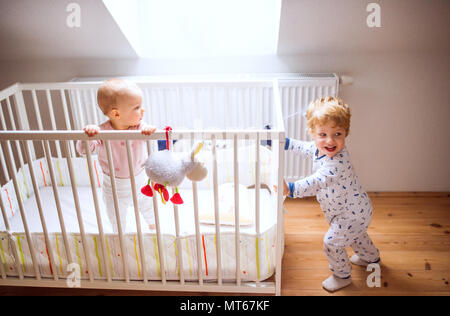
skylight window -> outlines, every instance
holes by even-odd
[[[103,0],[106,6],[129,41],[140,57],[149,58],[174,59],[208,57],[215,56],[239,56],[276,54],[278,42],[278,36],[281,6],[281,0],[126,0]]]

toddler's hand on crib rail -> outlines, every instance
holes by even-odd
[[[290,193],[289,187],[285,179],[283,179],[283,196],[288,196]],[[273,185],[274,191],[275,192],[279,191],[278,190],[278,186],[277,185]]]
[[[141,129],[141,133],[147,136],[149,136],[154,133],[157,129],[158,128],[148,125],[144,125]]]
[[[90,137],[94,136],[99,133],[100,128],[98,126],[94,125],[88,125],[83,128],[83,129],[86,134]]]
[[[290,190],[288,185],[285,179],[283,179],[283,196],[288,196],[290,194]]]

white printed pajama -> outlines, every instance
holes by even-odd
[[[365,221],[356,217],[338,218],[336,217],[332,222],[328,231],[325,235],[323,244],[325,253],[329,263],[329,268],[337,277],[346,278],[351,275],[351,267],[346,250],[346,247],[351,247],[354,251],[361,259],[370,263],[379,261],[379,251],[374,245],[367,233],[367,229],[370,222],[371,214],[372,211],[369,208],[370,215],[367,216]]]
[[[379,252],[366,233],[372,217],[372,205],[369,197],[360,184],[350,161],[349,153],[345,147],[333,157],[321,156],[314,142],[305,142],[287,138],[285,148],[294,152],[304,157],[313,159],[313,174],[295,182],[288,183],[290,193],[289,196],[295,198],[315,195],[322,209],[330,227],[324,238],[324,249],[332,271],[337,277],[346,278],[350,277],[351,267],[345,248],[350,246],[361,259],[370,263],[379,261]]]

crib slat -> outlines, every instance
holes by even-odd
[[[114,165],[112,159],[111,149],[109,140],[106,140],[105,142],[107,153],[108,163],[110,175],[111,183],[111,187],[113,195],[113,200],[115,209],[116,219],[117,224],[118,228],[119,238],[123,264],[123,272],[125,277],[125,281],[128,282],[130,281],[129,274],[128,263],[127,265],[125,246],[123,239],[122,224],[120,220],[119,208],[117,196],[115,177],[115,172]]]
[[[23,270],[21,265],[20,264],[19,254],[17,252],[16,246],[13,235],[12,234],[8,234],[8,239],[9,245],[13,253],[14,259],[14,263],[16,267],[17,272],[19,275],[19,279],[23,281]],[[7,218],[5,213],[5,206],[3,202],[3,200],[0,195],[0,203],[2,211],[3,219],[5,223],[5,227],[7,232],[10,232],[8,219]]]
[[[37,120],[39,130],[43,130],[42,119],[41,120],[40,110],[38,106],[38,102],[37,98],[36,91],[34,88],[33,90],[31,90],[33,104]]]
[[[0,103],[1,110],[0,113],[0,118],[2,126],[2,130],[7,130],[7,126],[5,120],[3,110],[3,106],[1,102]]]
[[[62,89],[58,90],[60,91],[61,100],[63,107],[63,112],[65,120],[66,129],[69,130],[71,130],[72,129],[67,107],[67,103],[64,90]]]
[[[146,141],[147,149],[147,155],[150,156],[152,151],[151,148],[152,148],[151,141],[149,140]]]
[[[20,260],[17,252],[15,239],[16,238],[11,235],[8,237],[10,238],[11,246],[14,252],[14,257],[16,260],[16,268],[19,274],[19,279],[23,279],[24,275],[23,274],[23,268],[20,264]],[[6,163],[7,169],[5,169],[4,170],[6,175],[8,175],[10,171],[8,168],[12,167],[14,171],[15,176],[16,164],[14,160],[9,160],[10,164]],[[11,142],[7,140],[6,145],[6,149],[9,156],[10,158],[12,155]],[[20,190],[20,183],[18,183],[19,190],[20,192],[19,193],[16,189],[17,199],[18,200],[22,201],[22,194]],[[6,128],[5,120],[4,119],[3,115],[3,111],[0,111],[3,126]],[[4,222],[7,223],[7,221]],[[9,232],[9,227],[8,230]]]
[[[92,104],[92,106],[91,110],[93,113],[94,117],[94,121],[96,125],[99,125],[100,123],[98,115],[98,106],[97,108],[96,103],[94,95],[94,91],[93,89],[89,89],[89,93]]]
[[[1,146],[0,147],[0,159],[2,167],[5,177],[5,179],[10,179],[9,174],[4,157],[3,150]],[[0,119],[2,126],[2,130],[6,130],[7,128],[6,123],[4,117],[1,101],[0,103]]]
[[[2,169],[4,173],[5,178],[3,179],[9,179],[9,174],[6,167],[6,163],[4,157],[3,150],[0,146],[0,160],[2,168]]]
[[[151,102],[151,100],[148,88],[145,89],[143,89],[143,95],[144,93],[143,100],[143,106],[145,110],[144,117],[144,121],[151,122],[149,121],[151,120],[147,118],[152,118],[152,120],[151,121],[155,123],[152,124],[156,124],[155,120],[156,116],[153,113],[154,110],[152,106],[150,106]]]
[[[30,130],[30,125],[27,113],[27,108],[25,102],[24,103],[23,92],[21,91],[16,91],[18,92],[14,93],[13,98],[15,105],[16,115],[18,119],[17,122],[17,126],[18,130],[21,130],[26,131]],[[31,150],[32,157],[35,157],[34,147],[32,147]]]
[[[6,101],[8,109],[10,121],[12,129],[12,130],[16,130],[16,126],[9,98],[6,98]],[[18,140],[14,141],[16,149],[19,159],[20,163],[20,167],[24,167],[24,162],[23,158],[22,151],[20,144]],[[22,169],[21,175],[24,181],[24,183],[26,183],[25,176]],[[29,194],[28,188],[25,184],[25,189],[27,194]],[[23,189],[19,181],[18,186],[19,184],[19,189]],[[20,125],[20,120],[19,123]]]
[[[275,277],[276,295],[281,295],[281,273],[282,255],[282,251],[284,244],[284,225],[283,202],[284,202],[283,198],[284,172],[284,157],[285,135],[283,131],[279,136],[278,157],[278,188],[277,203],[278,201],[277,210],[277,217],[276,246],[276,250]]]
[[[0,260],[0,271],[2,279],[6,279],[7,277],[4,266],[4,262],[3,264],[2,260]]]
[[[290,125],[292,125],[295,129],[295,136],[293,136],[295,139],[306,140],[303,135],[302,135],[300,136],[298,131],[302,134],[303,134],[307,130],[306,126],[303,126],[302,121],[304,116],[302,115],[296,115],[290,119],[294,119],[293,120]],[[294,168],[289,170],[293,170],[294,175],[299,175],[300,171],[304,170],[302,165],[306,163],[306,159],[300,159],[299,160],[300,156],[296,156],[296,160],[298,160],[294,162]],[[298,104],[295,99],[299,99],[298,92],[299,87],[293,87],[292,95],[292,99],[288,102],[292,102],[292,104]],[[298,111],[298,107],[294,110]],[[291,113],[296,113],[294,112],[288,112]],[[303,94],[299,95],[303,96]],[[300,137],[299,137],[297,136],[298,134]]]
[[[158,253],[158,258],[154,258],[159,262],[160,271],[161,275],[161,280],[162,286],[166,284],[165,266],[164,255],[164,250],[162,242],[162,237],[160,227],[159,208],[158,210],[157,194],[153,194],[153,206],[155,218],[156,233]],[[147,150],[150,157],[152,151],[158,151],[157,147],[152,146],[152,145],[148,139],[147,144]]]
[[[88,274],[90,282],[94,282],[93,272],[93,268],[91,264],[89,248],[85,232],[83,220],[81,211],[80,207],[79,198],[77,187],[76,179],[72,162],[72,158],[67,154],[67,161],[70,177],[73,196],[77,215],[83,247],[84,253],[85,255],[86,265],[88,269]],[[64,147],[67,153],[69,149],[67,141],[63,141]]]
[[[38,129],[42,131],[43,129],[42,120],[41,118],[39,106],[35,89],[34,89],[32,90],[31,91],[32,97],[32,101],[34,108],[38,125]],[[37,158],[35,156],[34,149],[33,151],[33,159]],[[42,142],[41,143],[42,145]]]
[[[63,107],[63,111],[65,119],[65,122],[67,130],[72,130],[71,124],[68,112],[67,103],[64,90],[62,88],[60,91],[61,99]],[[70,144],[71,153],[72,157],[75,157],[76,156],[75,152],[74,143],[72,140]],[[68,149],[67,151],[67,155],[69,153]]]
[[[44,148],[52,184],[53,191],[60,225],[63,237],[66,253],[67,259],[69,264],[73,262],[72,257],[69,246],[66,229],[62,212],[62,209],[60,201],[59,194],[56,183],[56,179],[50,150],[49,141],[44,140]]]
[[[48,105],[51,122],[52,131],[53,130],[57,130],[54,113],[53,106],[51,98],[50,90],[48,89],[46,89],[47,105]],[[61,152],[59,142],[55,142],[57,153],[58,158],[61,158]]]
[[[138,201],[136,191],[135,177],[134,173],[133,164],[133,159],[130,147],[130,140],[125,140],[126,144],[128,163],[131,183],[131,187],[134,207],[136,224],[138,235],[139,244],[141,260],[142,264],[142,272],[143,276],[144,284],[147,284],[148,280],[147,275],[147,267],[146,263],[142,232],[139,214],[140,214],[138,207]]]
[[[256,237],[256,241],[257,249],[256,247],[257,255],[256,253],[257,267],[257,275],[256,284],[259,285],[260,273],[259,267],[260,267],[259,257],[260,251],[260,194],[260,137],[258,133],[256,137],[255,169],[255,221]]]
[[[81,91],[77,89],[75,92],[76,100],[76,102],[75,100],[78,109],[78,113],[80,122],[80,126],[81,128],[85,126],[85,124],[84,117],[85,117],[81,101],[80,92]]]
[[[248,114],[247,114],[249,110],[248,107],[248,101],[247,103],[248,97],[248,88],[243,86],[241,96],[241,100],[242,118],[242,122],[241,120],[239,126],[245,126],[245,125],[248,121]]]
[[[12,176],[13,183],[16,194],[22,221],[25,231],[27,241],[30,251],[35,274],[37,280],[41,279],[38,262],[37,260],[35,248],[33,243],[27,222],[20,191],[18,183],[16,174],[16,170],[10,145],[9,142],[11,141],[6,141],[8,143],[3,145],[8,148],[8,155],[6,160],[10,173]]]
[[[10,121],[12,129],[13,130],[17,130],[16,127],[15,121],[14,119],[10,101],[9,98],[6,98],[6,100],[9,116]],[[16,150],[17,150],[20,162],[20,167],[23,167],[24,163],[21,149],[18,140],[15,141]]]
[[[181,240],[180,242],[179,232],[180,228],[179,227],[179,219],[178,208],[174,203],[173,207],[174,211],[175,226],[176,236],[177,258],[179,266],[179,272],[180,284],[184,285],[184,271],[182,253]],[[169,150],[173,152],[173,142],[171,136],[169,132],[169,140],[168,140],[170,145]],[[175,189],[172,189],[172,196],[175,192]]]
[[[14,259],[14,263],[19,276],[19,279],[22,280],[24,279],[24,274],[23,267],[20,263],[19,255],[17,251],[15,239],[15,237],[10,233],[9,224],[6,218],[4,216],[5,224],[8,234],[8,239],[10,250],[11,248],[13,253]],[[0,197],[2,209],[2,214],[4,210],[4,205],[2,200]]]
[[[161,232],[160,225],[159,213],[157,199],[157,193],[153,194],[153,203],[155,218],[156,234],[157,238],[158,252],[158,257],[161,275],[161,281],[164,286],[166,283],[165,269],[164,252],[164,248],[163,248]]]
[[[197,184],[196,182],[192,182],[193,191],[194,213],[195,228],[196,234],[196,238],[197,260],[197,265],[198,279],[199,285],[203,285],[203,281],[202,262],[201,257],[202,259],[202,249],[200,237],[199,213],[198,208],[198,199]]]
[[[5,204],[3,202],[3,198],[1,193],[0,196],[0,208],[2,212],[3,221],[5,224],[5,228],[8,233],[10,231],[8,218],[6,214]],[[18,259],[17,253],[14,251],[15,247],[11,247],[12,250],[13,248],[14,262],[16,263],[16,267],[19,274],[20,279],[23,279],[23,273],[21,273],[21,270],[19,265],[18,264],[19,260]],[[2,276],[4,280],[6,277],[6,271],[4,275],[3,274],[4,270],[2,268]],[[9,241],[11,242],[10,238]],[[3,263],[6,264],[6,263],[7,262]]]
[[[97,191],[96,190],[92,164],[92,157],[88,142],[89,141],[83,141],[85,149],[87,160],[90,180],[95,209],[97,219],[97,223],[102,246],[102,250],[104,261],[104,265],[107,275],[107,281],[111,283],[111,273],[109,265],[107,263],[108,253],[106,249],[106,245],[101,216],[98,201]]]
[[[178,207],[174,204],[173,208],[174,208],[175,227],[176,229],[176,239],[175,239],[177,250],[177,258],[179,265],[179,270],[180,284],[184,285],[183,263],[182,256],[182,250],[181,243],[179,235],[179,220]],[[176,189],[172,189],[172,194],[174,194]]]
[[[218,177],[216,149],[216,138],[213,134],[211,138],[212,140],[213,167],[213,175],[214,197],[215,220],[216,242],[216,246],[217,268],[217,275],[218,285],[222,285],[222,273],[221,250],[221,245],[220,226],[220,222],[218,192]]]
[[[0,193],[0,207],[2,214],[3,220],[5,223],[5,228],[8,232],[9,230],[9,225],[6,214],[6,211],[4,207],[1,191]],[[4,268],[3,266],[7,263],[2,261],[4,260],[0,260],[0,265],[2,277],[4,279],[6,279],[6,273]]]
[[[11,248],[13,252],[14,260],[17,271],[19,275],[19,279],[23,279],[24,277],[22,269],[17,252],[17,250],[11,234],[8,234],[8,238]],[[10,232],[10,227],[8,218],[6,214],[6,211],[2,196],[2,194],[0,194],[0,206],[2,213],[3,220],[5,225],[6,232]],[[3,151],[0,151],[2,155],[2,167],[3,171],[6,176],[5,180],[6,179],[9,179],[9,174],[6,168],[7,168],[3,158]],[[0,150],[1,148],[3,146],[0,146]],[[3,112],[1,111],[0,111],[1,114]]]
[[[236,268],[236,283],[239,287],[241,285],[240,268],[240,220],[239,215],[240,217],[239,210],[239,174],[238,151],[238,139],[237,135],[234,135],[234,182],[235,204],[235,246]]]
[[[30,153],[28,141],[23,141],[24,148],[33,186],[35,195],[36,202],[43,230],[46,246],[49,250],[48,254],[50,258],[51,270],[54,276],[54,280],[58,280],[57,266],[56,266],[53,249],[49,238],[48,231],[43,211],[42,204],[39,191],[39,187],[38,187]]]
[[[198,279],[199,285],[203,285],[203,279],[202,256],[202,246],[200,236],[199,210],[198,203],[198,197],[197,182],[192,181],[194,212],[194,217],[196,237],[197,264],[197,269]],[[191,147],[194,145],[195,133],[190,134],[191,143]]]

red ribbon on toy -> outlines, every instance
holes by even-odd
[[[165,127],[164,129],[166,132],[166,147],[168,151],[169,149],[169,131],[172,131],[172,128],[169,126]]]

